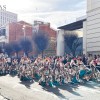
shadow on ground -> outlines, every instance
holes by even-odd
[[[80,84],[81,86],[84,86],[90,88],[96,89],[96,87],[100,87],[100,82],[93,82],[93,81],[86,82],[85,84]],[[95,86],[96,86],[96,87]]]
[[[42,87],[44,88],[42,89],[52,93],[56,95],[60,98],[68,100],[70,100],[64,96],[60,91],[61,90],[59,89],[64,90],[71,93],[72,94],[78,96],[82,96],[74,90],[77,89],[78,87],[78,85],[71,85],[68,84],[64,85],[55,87],[57,88],[48,87],[44,86],[46,87]]]
[[[30,89],[31,84],[35,83],[33,82],[35,81],[30,82],[28,81],[21,81],[20,84],[24,85],[26,88]]]

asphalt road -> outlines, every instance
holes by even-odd
[[[38,86],[38,82],[28,83],[24,83],[20,82],[19,78],[17,76],[13,77],[12,77],[8,75],[6,76],[4,76],[0,77],[0,100],[100,100],[100,84],[99,84],[92,82],[88,82],[87,84],[81,85],[72,85],[68,84],[66,85],[53,88],[47,87],[43,87],[39,85]]]

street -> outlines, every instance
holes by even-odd
[[[87,84],[81,85],[72,85],[70,84],[66,85],[53,88],[49,87],[43,87],[39,85],[38,86],[38,82],[28,83],[29,82],[24,83],[20,82],[19,78],[17,76],[13,77],[8,75],[6,76],[4,76],[0,77],[0,100],[100,100],[100,84],[99,84],[92,82],[88,82]]]

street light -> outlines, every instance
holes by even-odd
[[[3,54],[4,52],[4,45],[6,40],[5,36],[1,36],[3,37],[0,37],[0,45],[1,43]]]
[[[23,25],[22,30],[23,28],[24,36],[24,41],[26,37],[25,28],[27,26]]]
[[[26,36],[25,27],[27,26],[23,25],[22,30],[23,28],[24,36],[24,41],[25,43]],[[25,52],[24,51],[24,56],[26,56]]]
[[[4,53],[4,46],[7,41],[6,30],[5,32],[6,28],[5,30],[4,26],[0,26],[0,45],[2,46],[2,50]]]

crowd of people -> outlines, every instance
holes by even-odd
[[[91,80],[100,78],[100,55],[94,56],[91,55],[91,54],[87,57],[84,55],[80,57],[81,56],[76,57],[70,56],[72,55],[60,56],[59,57],[57,56],[48,57],[40,58],[42,57],[32,58],[24,56],[19,59],[15,58],[8,57],[1,53],[0,56],[0,76],[7,75],[7,74],[14,75],[18,75],[21,81],[28,81],[30,82],[34,80],[34,79],[38,80],[39,84],[43,86],[52,86],[50,87],[61,85],[68,83],[73,83],[71,84],[79,83],[83,83]]]

